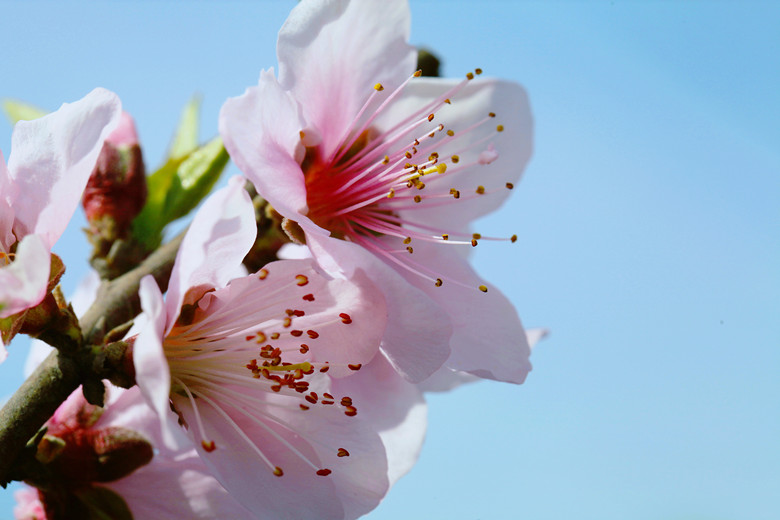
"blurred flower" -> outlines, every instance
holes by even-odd
[[[381,347],[396,369],[411,381],[422,381],[440,369],[447,373],[456,370],[498,380],[522,382],[530,369],[528,340],[514,307],[501,293],[479,278],[466,260],[469,249],[483,240],[516,241],[515,236],[502,239],[471,232],[471,221],[497,208],[506,198],[530,158],[532,143],[531,116],[525,91],[515,83],[492,79],[474,79],[479,69],[461,81],[422,77],[415,71],[416,51],[407,44],[410,23],[407,1],[321,2],[303,0],[295,7],[278,35],[279,75],[263,70],[258,86],[248,88],[244,95],[226,101],[220,115],[220,130],[231,157],[275,210],[289,220],[287,228],[293,240],[307,243],[317,261],[329,272],[343,272],[347,277],[362,268],[383,291],[388,307],[388,332]]]
[[[376,507],[391,483],[414,463],[424,433],[424,407],[420,393],[391,370],[389,375],[360,377],[363,370],[382,375],[383,359],[373,362],[385,327],[384,302],[363,273],[357,272],[350,280],[332,279],[315,270],[312,259],[273,262],[251,276],[233,277],[256,236],[253,206],[243,187],[243,179],[233,178],[228,186],[210,197],[196,215],[178,253],[165,300],[151,277],[142,279],[140,293],[143,312],[132,347],[138,386],[161,417],[171,416],[171,404],[181,424],[187,427],[204,461],[231,494],[262,519],[354,518]],[[170,439],[178,426],[167,420],[164,433]],[[384,386],[404,391],[375,393],[372,388]]]
[[[80,100],[71,104],[64,104],[55,112],[32,121],[19,121],[15,126],[12,137],[12,149],[7,166],[0,153],[0,318],[7,318],[39,304],[61,273],[61,262],[56,273],[52,270],[50,282],[51,249],[64,230],[77,206],[106,136],[117,124],[120,114],[120,103],[116,95],[104,89],[96,89]],[[6,341],[16,332],[21,320],[6,320],[3,324],[3,337]],[[5,358],[6,352],[0,340],[0,361]]]

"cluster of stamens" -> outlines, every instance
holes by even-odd
[[[463,193],[457,188],[445,185],[457,172],[488,165],[498,158],[498,153],[489,142],[505,128],[502,124],[489,126],[496,116],[493,111],[466,128],[455,130],[433,122],[439,110],[457,101],[457,93],[482,70],[477,69],[457,85],[391,128],[379,132],[373,124],[377,117],[392,104],[409,82],[422,74],[417,71],[384,99],[385,87],[378,82],[336,150],[325,158],[317,148],[309,147],[302,165],[307,187],[308,216],[333,236],[358,243],[388,261],[442,286],[445,281],[463,285],[460,281],[438,274],[435,268],[406,255],[414,255],[413,241],[477,246],[480,239],[517,241],[516,234],[509,238],[488,237],[440,228],[427,224],[424,213],[413,213],[420,209],[426,210],[487,195],[503,189],[513,189],[512,183],[489,189],[482,185],[475,185],[471,194]],[[402,247],[396,248],[384,237],[396,237],[403,243]],[[441,153],[443,149],[455,150],[459,153]],[[481,285],[478,289],[487,293],[487,286]],[[301,131],[302,143],[307,135]]]
[[[257,318],[257,301],[247,298],[231,306],[226,321],[215,315],[194,316],[191,323],[179,321],[163,342],[171,371],[173,393],[188,397],[201,433],[205,435],[198,408],[207,404],[220,410],[220,402],[231,402],[231,409],[247,415],[259,416],[281,425],[286,425],[256,398],[263,392],[284,396],[290,399],[290,406],[302,412],[317,406],[339,410],[347,417],[355,417],[358,411],[350,396],[337,397],[327,392],[310,391],[310,377],[328,372],[333,363],[310,360],[320,333],[314,328],[295,328],[295,321],[308,315],[305,310],[288,308],[280,315]],[[328,476],[332,469],[318,467],[288,441],[273,430],[259,422],[264,429],[314,469],[317,475]],[[253,449],[266,463],[274,475],[281,477],[285,472],[264,454],[261,446],[253,445]],[[353,317],[345,312],[337,313],[324,324],[338,323],[350,326]],[[290,285],[299,288],[310,284],[307,275],[297,274]],[[218,448],[214,441],[203,436],[200,443],[208,453]],[[300,297],[301,307],[316,301],[315,292],[307,292]],[[270,276],[268,270],[262,269],[254,278],[260,284]],[[237,392],[224,387],[225,381],[245,388],[247,393]],[[333,447],[337,457],[349,457],[349,451],[343,447]],[[224,412],[220,412],[232,427],[238,430],[238,425]],[[347,364],[349,370],[358,371],[361,364]]]

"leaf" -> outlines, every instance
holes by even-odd
[[[84,505],[89,515],[85,520],[133,520],[132,514],[127,504],[121,496],[108,488],[96,486],[75,490],[74,493],[82,504]]]
[[[19,120],[32,120],[37,119],[47,114],[49,112],[36,106],[18,100],[10,99],[4,99],[2,103],[2,108],[12,125],[16,124]]]
[[[142,212],[133,222],[133,234],[150,251],[158,247],[162,240],[162,231],[167,224],[186,215],[195,208],[214,186],[228,162],[229,157],[220,138],[216,137],[212,141],[181,158],[171,158],[158,170],[148,178],[148,194],[147,202]]]
[[[168,159],[182,159],[194,151],[198,145],[199,119],[201,100],[200,96],[195,95],[183,109],[180,117],[179,124],[173,139],[168,155]]]

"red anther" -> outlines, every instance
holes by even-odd
[[[264,280],[268,275],[269,274],[267,270],[263,268],[258,273],[258,277],[260,280]]]
[[[271,339],[274,340],[279,339],[281,333],[275,332],[270,335]]]
[[[301,317],[305,315],[305,312],[301,310],[293,310],[292,313],[297,317]]]
[[[327,476],[331,474],[333,472],[329,469],[325,468],[326,469],[321,469],[316,472],[317,475],[322,476]]]
[[[307,332],[308,336],[312,339],[315,339],[319,337],[319,333],[313,330],[307,330]]]
[[[346,397],[346,396],[341,399],[341,405],[344,406],[351,406],[352,404],[352,400],[350,397]]]
[[[208,442],[204,440],[204,441],[200,442],[203,448],[206,452],[213,452],[216,448],[215,442],[213,440]]]
[[[271,390],[278,393],[281,389],[281,384],[276,384],[271,386]]]
[[[338,451],[337,456],[340,457],[344,457],[349,456],[349,452],[345,449],[343,448],[339,448]]]
[[[340,313],[339,315],[342,320],[343,323],[346,324],[351,324],[352,322],[352,320],[348,313]]]
[[[327,372],[329,369],[329,365],[326,364],[320,368],[320,372],[323,373]]]
[[[323,395],[324,398],[330,399],[334,399],[334,398],[330,393],[324,392]]]
[[[304,410],[308,410],[311,408],[308,406],[303,404],[299,404],[300,409],[306,411]]]
[[[308,284],[308,279],[305,275],[299,274],[295,277],[296,282],[298,286],[304,286]]]
[[[306,301],[314,301],[315,299],[313,294],[307,294],[303,296],[302,299]]]
[[[255,339],[255,336],[253,335],[249,335],[245,337],[246,342],[247,341],[251,341]]]
[[[357,364],[348,364],[348,368],[349,368],[354,371],[360,370],[360,369],[362,366],[363,365],[359,363]]]
[[[303,354],[307,353],[309,350],[309,349],[308,345],[304,344],[301,344],[299,351]]]
[[[290,317],[285,317],[283,321],[283,327],[285,328],[289,328],[291,325],[292,321]]]
[[[276,466],[273,472],[275,476],[280,477],[284,475],[283,471],[280,467]]]
[[[333,405],[334,403],[334,401],[330,400],[322,400],[321,403],[323,405]]]
[[[294,337],[300,337],[303,333],[303,331],[301,330],[293,330],[289,332]]]
[[[357,408],[351,405],[347,405],[349,406],[346,406],[345,415],[352,417],[357,415]]]

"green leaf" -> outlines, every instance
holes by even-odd
[[[38,107],[18,100],[8,99],[4,99],[2,103],[2,108],[12,125],[21,120],[32,120],[37,119],[47,114],[48,112]]]
[[[89,515],[85,520],[133,520],[132,514],[127,504],[121,496],[108,488],[96,486],[75,490],[74,493],[82,504],[84,505]]]
[[[199,203],[211,190],[228,163],[229,157],[220,138],[216,138],[182,158],[171,158],[158,170],[148,178],[148,194],[147,202],[142,212],[133,222],[133,234],[149,250],[155,249],[162,242],[162,231],[167,224],[186,215],[196,207]]]
[[[198,145],[199,119],[201,100],[200,96],[196,95],[189,102],[182,111],[178,127],[174,136],[168,155],[169,159],[180,159],[185,157],[194,151]]]

